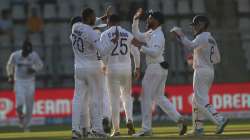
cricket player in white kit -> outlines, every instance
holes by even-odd
[[[101,87],[102,99],[103,97],[102,118],[103,128],[105,133],[110,133],[111,131],[111,122],[110,124],[111,116],[111,112],[110,99],[108,91],[107,80],[107,76],[105,71],[105,67],[102,60],[98,52],[97,54],[97,59],[100,61],[101,65],[101,74],[99,78],[100,81],[102,86]],[[82,110],[80,114],[80,129],[81,127],[83,137],[87,137],[88,134],[90,130],[91,124],[89,117],[89,112],[91,111],[89,108],[89,98],[88,93],[83,99],[83,94],[80,95],[82,96],[81,99],[83,100],[78,100],[80,103],[81,110]],[[101,29],[107,26],[107,24],[103,24],[101,18],[96,18],[96,22],[93,28],[97,33],[99,38],[101,35]],[[81,17],[74,17],[71,22],[71,23],[82,22],[82,21]],[[87,88],[82,86],[81,88],[85,89]],[[87,90],[84,91],[88,92]],[[83,90],[78,90],[81,91]]]
[[[104,66],[101,58],[99,54],[97,52],[97,58],[100,62],[101,60],[102,68],[101,77],[99,77],[100,81],[102,85],[101,91],[103,96],[102,95],[103,101],[103,108],[102,112],[103,116],[103,128],[105,133],[110,133],[111,131],[111,126],[110,122],[111,118],[111,111],[110,100],[108,92],[107,81],[107,77],[103,67]],[[80,102],[80,107],[78,108],[82,111],[80,112],[78,112],[80,116],[80,128],[82,131],[82,133],[81,133],[83,137],[87,137],[91,129],[90,115],[89,117],[91,109],[89,109],[89,94],[85,93],[83,94],[80,93],[80,96],[81,94],[80,100],[72,100],[75,101]],[[103,21],[106,21],[107,17],[107,16],[111,14],[111,7],[108,7],[106,10],[105,15],[99,18],[96,18],[96,21],[94,26],[92,26],[95,31],[97,32],[98,36],[99,38],[101,34],[101,30],[105,28],[108,25],[103,23]],[[71,27],[76,23],[80,23],[82,22],[82,18],[79,16],[75,17],[74,16],[71,20]],[[82,91],[88,92],[86,87],[85,86],[81,86],[82,89],[76,90],[80,92]],[[75,92],[74,96],[77,96],[79,93]],[[79,104],[72,103],[75,105],[79,106]],[[86,96],[82,96],[85,95],[86,94]],[[81,90],[84,89],[86,90]]]
[[[156,12],[150,11],[147,19],[148,25],[149,30],[145,33],[141,33],[138,26],[139,22],[139,18],[143,15],[143,10],[140,8],[135,15],[133,20],[132,31],[135,37],[139,40],[144,43],[144,46],[141,46],[141,52],[146,55],[146,60],[147,66],[144,77],[142,82],[142,86],[143,92],[141,96],[142,118],[142,131],[132,135],[136,137],[141,136],[147,136],[152,135],[152,107],[153,101],[162,108],[163,111],[167,113],[169,117],[177,123],[179,127],[179,135],[183,135],[187,130],[187,126],[184,121],[183,117],[178,113],[176,109],[173,105],[164,95],[165,83],[167,79],[168,69],[168,64],[164,60],[163,56],[165,45],[165,40],[164,35],[162,31],[161,25],[164,21],[164,16],[160,12]]]
[[[35,84],[35,73],[42,69],[43,65],[43,64],[39,56],[36,52],[32,51],[32,44],[27,40],[23,42],[22,50],[19,50],[12,53],[7,63],[7,74],[9,78],[9,82],[14,82],[14,89],[16,96],[16,109],[19,120],[21,125],[25,131],[29,130],[30,123],[32,116],[33,106],[34,102]],[[24,108],[26,108],[26,112],[24,114]]]
[[[111,133],[111,106],[109,93],[108,88],[107,74],[106,67],[102,59],[104,58],[99,57],[100,62],[101,61],[102,72],[100,73],[103,75],[99,78],[102,84],[101,93],[102,91],[103,103],[102,112],[103,116],[103,120],[102,120],[104,132],[107,133]],[[104,21],[99,19],[101,18],[97,18],[96,23],[94,27],[94,29],[98,34],[100,38],[101,36],[101,34],[105,27],[106,29],[107,25],[107,24],[102,22]],[[107,11],[105,15],[107,15],[106,17],[107,17],[111,14],[110,9],[112,7],[108,7],[110,8],[107,8]],[[108,19],[106,18],[105,22]]]
[[[122,101],[125,111],[126,117],[126,121],[128,130],[128,134],[131,135],[135,133],[133,122],[132,114],[133,108],[133,100],[131,94],[131,89],[132,83],[131,79],[132,75],[131,70],[131,62],[130,53],[134,56],[135,67],[138,75],[140,67],[140,54],[138,49],[131,46],[135,40],[132,34],[120,26],[119,25],[120,20],[118,15],[113,14],[108,17],[107,22],[109,29],[105,31],[101,34],[101,41],[105,43],[110,44],[110,40],[112,39],[116,32],[119,32],[119,38],[118,43],[111,53],[104,58],[104,62],[107,68],[108,84],[110,96],[112,116],[113,130],[112,136],[120,136],[120,103],[122,99]],[[120,99],[121,96],[121,100]]]
[[[193,67],[194,71],[193,80],[193,87],[194,93],[192,102],[193,104],[193,130],[190,134],[197,135],[203,135],[203,126],[204,116],[208,117],[209,119],[217,125],[217,129],[215,133],[220,135],[224,131],[224,127],[228,124],[228,119],[221,116],[214,108],[209,102],[209,98],[208,93],[213,81],[214,77],[214,64],[219,63],[220,61],[220,54],[215,40],[212,36],[210,32],[206,31],[209,25],[209,19],[205,16],[198,15],[194,17],[192,23],[191,23],[195,39],[191,42],[178,27],[175,27],[170,31],[175,33],[175,34],[184,46],[189,47],[193,49]]]
[[[102,122],[102,114],[101,109],[102,105],[100,101],[102,100],[101,91],[101,84],[99,78],[101,74],[101,64],[97,57],[97,50],[103,56],[107,54],[112,50],[115,45],[113,43],[117,42],[117,38],[112,39],[111,44],[102,45],[100,41],[97,33],[93,30],[92,25],[94,25],[96,19],[94,10],[90,9],[91,8],[86,8],[82,13],[83,23],[79,22],[73,24],[71,36],[72,46],[74,52],[75,60],[75,94],[73,99],[72,120],[72,139],[81,139],[80,128],[80,117],[79,113],[81,112],[80,101],[82,96],[84,102],[85,100],[85,96],[89,96],[89,105],[91,110],[90,113],[90,117],[92,125],[92,135],[99,137],[107,137],[103,131]],[[81,88],[85,86],[87,88]],[[80,95],[83,94],[83,96]]]
[[[107,81],[107,77],[105,72],[105,68],[103,64],[101,56],[98,54],[97,53],[98,56],[97,57],[100,62],[101,60],[102,68],[101,77],[99,77],[101,84],[102,84],[101,89],[103,101],[103,106],[102,110],[103,118],[102,124],[103,122],[103,128],[105,133],[110,133],[111,131],[111,122],[110,124],[111,116],[111,111],[110,100],[108,92]],[[90,130],[91,124],[89,117],[89,111],[92,111],[90,110],[88,105],[89,103],[88,98],[90,97],[86,96],[86,97],[82,99],[86,101],[78,100],[81,104],[80,107],[82,107],[82,111],[80,114],[80,127],[82,131],[82,136],[86,138]],[[97,33],[100,38],[101,32],[102,30],[108,25],[103,22],[106,22],[107,17],[112,14],[111,8],[113,7],[109,6],[106,10],[104,15],[101,17],[96,17],[95,25],[91,27],[93,27],[93,28]],[[74,23],[78,22],[82,22],[82,18],[80,17],[74,17],[71,22],[71,27]]]

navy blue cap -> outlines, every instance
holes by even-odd
[[[164,22],[164,16],[161,12],[157,11],[156,11],[151,10],[147,13],[149,17],[150,15],[155,19],[161,24],[165,23]]]
[[[192,23],[189,24],[192,25],[197,25],[201,23],[205,23],[207,27],[210,23],[210,22],[208,18],[208,17],[201,15],[197,15],[193,18]]]

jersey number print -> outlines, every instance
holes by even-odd
[[[72,34],[73,40],[73,45],[78,51],[83,53],[84,52],[83,39],[80,37],[74,34]]]
[[[115,47],[112,51],[111,56],[115,56],[121,54],[122,55],[126,55],[128,51],[128,47],[126,43],[125,43],[127,40],[127,38],[122,38],[119,40],[119,44],[118,42]],[[119,50],[118,48],[119,45]]]
[[[210,62],[213,63],[212,57],[214,53],[214,46],[211,46],[210,55]]]

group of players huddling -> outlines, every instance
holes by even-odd
[[[106,15],[98,19],[93,9],[87,8],[82,11],[82,16],[73,18],[71,22],[72,28],[71,40],[75,56],[75,90],[73,102],[72,127],[72,139],[77,139],[90,136],[99,137],[106,137],[110,130],[110,119],[114,128],[110,137],[116,137],[121,135],[119,130],[120,120],[120,102],[122,102],[125,111],[128,134],[136,137],[152,135],[152,106],[153,102],[160,106],[162,110],[168,114],[171,119],[177,123],[179,130],[179,135],[184,135],[187,130],[187,125],[185,120],[175,108],[171,102],[164,96],[165,83],[167,79],[168,69],[168,64],[164,59],[163,54],[165,46],[165,39],[161,26],[164,21],[164,17],[161,12],[151,10],[145,14],[142,8],[138,9],[133,18],[132,33],[121,27],[119,23],[120,21],[119,15],[111,14],[110,8],[106,11]],[[197,135],[203,135],[203,127],[204,115],[212,120],[217,126],[216,134],[222,133],[229,120],[221,116],[208,101],[208,92],[214,77],[214,69],[213,65],[220,62],[220,54],[215,40],[207,30],[209,23],[208,17],[199,15],[195,16],[191,24],[195,38],[192,42],[187,38],[179,27],[174,27],[171,31],[184,46],[189,47],[194,50],[193,59],[194,76],[193,83],[194,87],[193,106],[193,130],[190,134]],[[142,82],[141,106],[142,118],[142,130],[136,133],[133,124],[132,110],[131,83],[132,72],[135,72],[135,78],[140,78],[140,53],[145,53],[147,67]],[[138,29],[139,21],[143,16],[147,18],[147,31],[143,33]],[[100,24],[95,24],[101,20],[107,21],[107,29],[101,33],[98,29]],[[131,62],[130,53],[134,57],[135,69],[131,71]]]
[[[72,108],[72,139],[78,139],[90,137],[98,137],[102,138],[110,136],[115,137],[120,136],[120,102],[123,105],[126,117],[126,125],[128,129],[128,135],[135,137],[148,136],[152,136],[152,109],[153,103],[159,105],[164,112],[177,124],[179,131],[179,135],[184,135],[187,131],[187,126],[186,121],[164,94],[165,84],[168,73],[168,64],[164,59],[163,55],[165,47],[165,39],[161,26],[164,22],[164,16],[161,12],[149,10],[146,14],[142,8],[138,9],[133,18],[132,33],[120,26],[120,15],[112,14],[110,6],[103,17],[97,18],[93,9],[89,8],[84,9],[79,17],[75,17],[71,19],[71,25],[72,31],[70,37],[74,54],[75,87]],[[188,39],[179,27],[174,27],[170,31],[183,46],[193,49],[193,67],[194,71],[193,82],[194,93],[192,102],[193,118],[193,129],[189,134],[199,136],[204,135],[203,124],[205,116],[217,125],[216,134],[221,134],[228,122],[228,119],[220,115],[209,102],[208,93],[214,78],[214,64],[220,63],[220,54],[215,40],[207,30],[209,24],[209,20],[206,16],[196,15],[191,24],[195,38],[192,42]],[[28,128],[32,113],[33,101],[31,105],[27,104],[28,108],[28,114],[23,113],[23,107],[28,101],[24,99],[34,94],[34,87],[29,92],[26,83],[32,83],[34,86],[34,75],[38,70],[42,68],[42,63],[37,54],[32,51],[32,46],[29,42],[25,42],[22,50],[13,53],[10,58],[7,65],[7,72],[9,77],[9,81],[13,81],[14,76],[18,116],[25,128]],[[132,74],[136,80],[140,78],[140,52],[146,55],[146,70],[142,82],[141,104],[142,120],[142,127],[141,131],[136,132],[133,123],[133,102],[131,94]],[[147,31],[142,33],[139,29],[139,22],[142,17],[147,17]],[[133,55],[135,66],[133,71],[130,53]],[[100,31],[107,25],[105,32]],[[112,123],[113,129],[111,134],[111,125]],[[106,24],[99,24],[104,21]]]

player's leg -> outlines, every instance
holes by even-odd
[[[128,129],[128,135],[131,135],[135,133],[135,131],[133,123],[133,104],[132,91],[131,87],[132,85],[131,76],[131,72],[129,72],[126,74],[125,72],[121,80],[121,88],[122,86],[121,99],[123,104],[124,110],[125,108],[126,120],[126,125]]]
[[[25,90],[24,83],[21,81],[17,81],[19,80],[15,81],[14,86],[16,102],[16,110],[19,120],[19,124],[20,122],[21,127],[23,127],[24,116],[23,107],[24,109],[25,99]]]
[[[121,103],[120,96],[121,95],[120,82],[119,75],[115,74],[116,73],[109,72],[108,77],[108,85],[110,94],[111,108],[111,114],[113,128],[113,132],[112,132],[111,136],[116,136],[120,135],[120,129],[119,131],[120,125],[120,101]]]
[[[102,79],[99,79],[103,81],[102,84],[103,101],[103,111],[102,109],[103,117],[103,126],[105,133],[111,133],[111,106],[110,98],[108,88],[107,77],[104,73],[102,76]]]
[[[133,135],[133,136],[137,137],[140,136],[144,136],[151,135],[152,133],[152,111],[153,95],[156,90],[158,85],[157,84],[158,79],[155,77],[156,75],[154,71],[154,66],[150,65],[149,65],[146,70],[145,74],[142,81],[142,86],[141,103],[142,121],[142,130]]]
[[[168,71],[160,67],[159,70],[158,75],[155,77],[159,80],[156,82],[160,82],[158,84],[158,86],[155,92],[155,96],[154,97],[156,102],[166,114],[168,114],[169,117],[178,124],[179,130],[179,135],[181,135],[185,134],[187,130],[187,126],[184,119],[176,109],[173,104],[169,101],[169,99],[164,96],[165,90],[165,83],[167,79],[167,77]]]
[[[127,123],[129,119],[130,120],[132,121],[133,119],[132,114],[133,116],[132,112],[133,106],[133,101],[131,93],[132,92],[131,89],[131,74],[127,73],[129,74],[125,74],[121,77],[120,82],[121,80],[121,98],[123,106],[125,110],[126,117],[126,121]]]
[[[210,75],[206,74],[204,70],[195,70],[194,73],[194,81],[193,79],[194,85],[193,83],[194,89],[194,101],[199,109],[212,121],[216,124],[219,124],[218,119],[217,121],[213,115],[213,113],[217,113],[215,112],[211,112],[214,110],[211,110],[205,106],[209,105],[209,101],[208,92],[212,82]]]
[[[192,118],[193,128],[191,132],[192,135],[196,135],[198,136],[203,135],[204,132],[203,127],[204,119],[205,119],[203,114],[201,110],[198,107],[196,102],[194,98],[194,97],[193,95],[192,102]]]
[[[208,93],[213,81],[214,73],[214,71],[205,69],[198,69],[200,70],[195,70],[194,75],[194,100],[197,104],[198,109],[200,109],[205,116],[206,116],[213,122],[218,126],[220,127],[216,133],[223,131],[224,128],[228,121],[228,120],[223,117],[217,112],[213,106],[209,104],[209,98]]]
[[[26,112],[24,120],[24,129],[25,131],[29,131],[30,122],[32,118],[33,107],[34,103],[35,85],[35,82],[33,81],[28,81],[30,82],[26,83],[26,89],[25,98]]]
[[[164,96],[165,90],[165,83],[167,79],[167,72],[165,69],[162,73],[162,75],[157,75],[158,83],[158,87],[156,89],[155,94],[156,94],[155,98],[156,104],[158,104],[164,112],[168,114],[168,115],[173,121],[178,122],[178,121],[181,117],[180,113],[178,112],[174,106],[169,100],[169,99],[165,97],[167,96]]]
[[[78,79],[75,75],[75,86],[73,99],[72,104],[72,139],[77,139],[81,137],[80,120],[81,111],[82,109],[81,104],[80,102],[85,99],[85,95],[84,92],[85,94],[84,88],[81,87],[85,86],[86,88],[86,83],[82,80]]]
[[[88,133],[90,130],[90,118],[89,114],[90,116],[89,111],[90,113],[89,106],[89,94],[85,93],[84,93],[82,94],[81,95],[80,106],[82,109],[81,108],[80,123],[80,127],[82,131],[82,135],[83,137],[87,137]],[[80,90],[83,91],[87,92],[87,91],[87,87],[84,85],[80,87],[83,89],[86,89],[86,90]]]
[[[89,75],[87,76],[88,81],[88,85],[90,101],[90,107],[89,109],[91,110],[90,113],[92,132],[91,131],[92,136],[99,137],[106,137],[106,136],[103,130],[102,121],[102,99],[101,86],[102,86],[101,82],[99,79],[101,74],[99,69],[97,68],[92,69],[92,68],[88,70]]]

